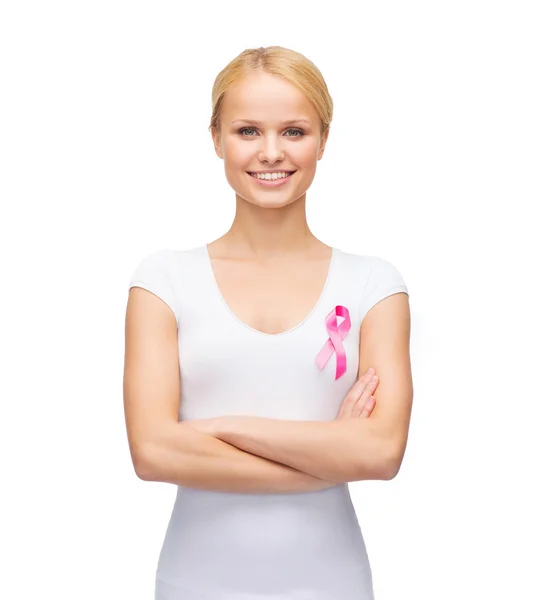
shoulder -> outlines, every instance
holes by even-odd
[[[375,255],[367,255],[356,253],[342,251],[343,262],[350,271],[367,282],[386,279],[392,279],[400,281],[400,279],[405,286],[405,282],[397,266],[391,261]]]
[[[133,271],[131,279],[162,274],[175,278],[182,268],[191,264],[195,258],[196,249],[182,250],[177,250],[170,248],[162,248],[153,251],[143,256]]]
[[[348,266],[357,279],[359,292],[359,305],[360,319],[362,320],[368,311],[378,302],[391,295],[401,292],[408,295],[408,288],[405,279],[396,265],[391,261],[375,255],[366,255],[355,253],[344,253]]]
[[[174,252],[171,248],[161,248],[146,254],[141,258],[137,268],[141,267],[153,269],[154,268],[163,268],[171,263]]]
[[[130,276],[128,288],[137,287],[142,288],[152,293],[168,305],[176,317],[176,321],[179,328],[180,317],[178,293],[176,282],[176,274],[177,252],[169,248],[161,248],[147,254],[140,259]]]
[[[375,283],[382,282],[386,283],[391,282],[398,284],[404,287],[406,287],[405,281],[396,265],[391,261],[378,256],[371,256],[363,257],[364,268],[368,270],[370,279]]]
[[[129,280],[129,288],[138,287],[148,290],[166,303],[175,315],[178,327],[180,326],[182,307],[182,296],[194,280],[194,274],[199,272],[194,267],[198,265],[198,253],[201,249],[201,245],[190,249],[180,250],[169,248],[163,248],[155,250],[143,256],[132,271]]]

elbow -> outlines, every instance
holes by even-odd
[[[387,458],[384,462],[384,466],[383,471],[384,476],[383,479],[388,481],[394,479],[398,475],[403,459],[405,449],[405,445],[401,448],[395,448],[393,452],[390,452]]]
[[[387,481],[393,480],[396,476],[398,473],[400,469],[400,465],[394,464],[387,464],[385,468],[384,466],[382,480]]]
[[[364,465],[357,464],[355,473],[351,473],[351,477],[347,481],[373,480],[382,481],[388,481],[394,479],[398,473],[401,460],[398,459],[398,454],[387,451],[382,452],[377,452],[374,456],[373,460],[366,460]]]
[[[343,471],[342,476],[334,480],[335,483],[350,482],[369,480],[383,481],[392,479],[394,476],[392,463],[389,460],[381,459],[375,455],[371,458],[368,457],[361,465],[361,461],[357,461],[348,472]]]
[[[384,460],[381,465],[378,475],[377,479],[384,481],[389,481],[395,478],[398,472],[398,469],[395,461],[391,460]]]
[[[134,468],[137,477],[143,481],[157,481],[154,475],[154,471],[146,465],[137,464]]]
[[[149,448],[139,448],[131,453],[134,470],[138,478],[144,481],[156,481],[156,470],[154,466],[154,462],[151,457],[151,453]]]

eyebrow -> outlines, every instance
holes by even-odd
[[[304,122],[305,123],[309,125],[310,125],[310,123],[307,119],[299,118],[300,119],[295,119],[284,121],[283,124],[285,125]],[[241,122],[249,123],[257,125],[261,125],[263,123],[262,122],[254,120],[248,119],[238,119],[233,121],[232,122],[232,123]]]

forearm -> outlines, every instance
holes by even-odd
[[[284,420],[247,416],[227,416],[218,418],[214,435],[219,439],[225,441],[242,450],[291,467],[318,478],[337,483],[362,480],[383,480],[389,477],[387,445],[383,439],[381,431],[372,419],[351,419],[328,421],[306,421]]]
[[[180,422],[166,428],[146,450],[145,459],[138,473],[141,478],[150,481],[161,481],[196,489],[237,493],[301,493],[322,490],[336,485],[336,483],[323,480],[286,465],[246,452],[210,435],[191,428]]]

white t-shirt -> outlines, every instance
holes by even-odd
[[[145,257],[131,276],[130,285],[145,288],[163,300],[173,310],[178,326],[181,386],[180,421],[227,415],[247,415],[289,420],[334,420],[345,395],[356,381],[358,369],[360,326],[365,315],[380,299],[408,290],[396,267],[382,258],[344,252],[334,247],[326,283],[316,306],[298,326],[279,334],[265,334],[246,325],[231,312],[217,286],[206,244],[187,250],[160,249]],[[177,485],[176,499],[156,570],[156,600],[373,600],[372,572],[347,482],[322,491],[291,494],[241,494],[199,490]],[[348,308],[352,326],[343,340],[348,369],[336,380],[336,353],[320,369],[315,358],[329,337],[325,318],[338,305]]]

